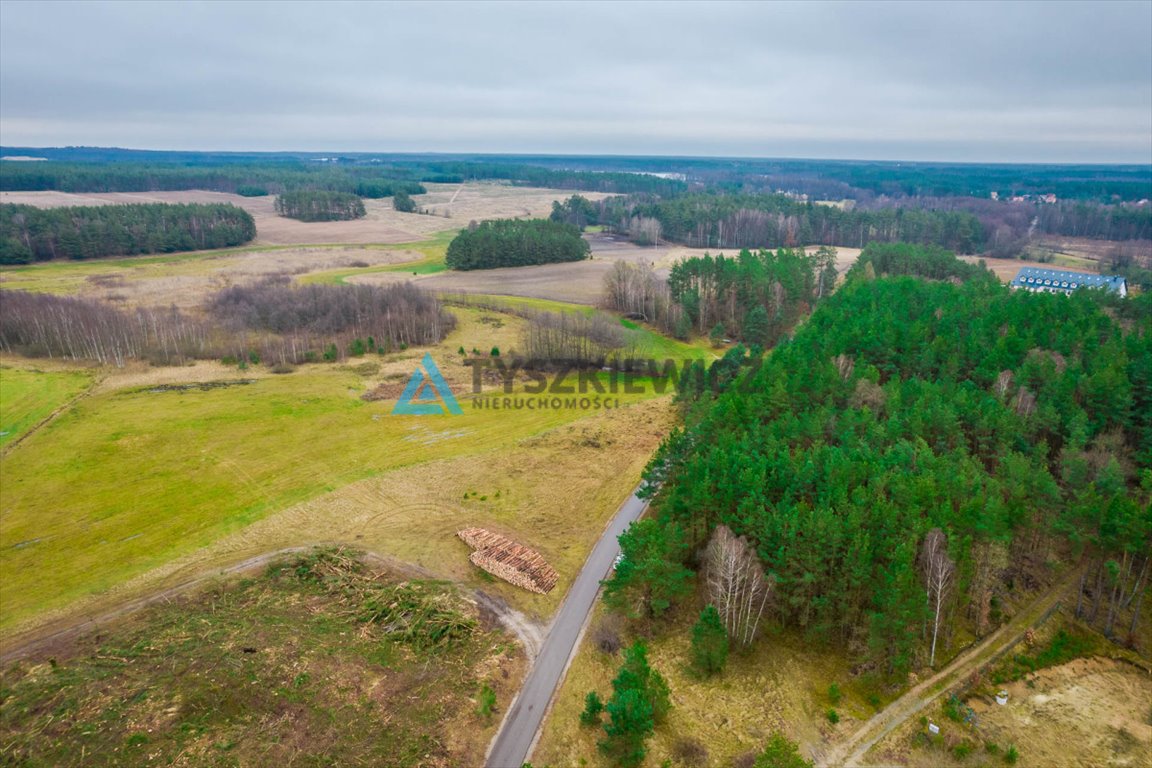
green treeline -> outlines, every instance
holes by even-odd
[[[401,189],[410,194],[423,194],[427,190],[416,181],[385,176],[386,170],[371,166],[333,166],[292,162],[273,162],[249,164],[196,165],[138,163],[71,163],[44,162],[40,163],[0,163],[0,191],[122,192],[167,191],[198,189],[233,193],[250,196],[302,189],[344,192],[367,198],[389,197]]]
[[[669,437],[647,470],[648,487],[655,493],[655,520],[668,538],[671,557],[698,550],[720,524],[749,539],[777,588],[769,611],[813,640],[843,645],[867,671],[899,677],[927,659],[934,618],[923,567],[929,554],[956,569],[936,613],[943,648],[958,620],[965,618],[979,635],[992,630],[998,619],[997,595],[1048,572],[1055,559],[1086,566],[1077,613],[1117,640],[1135,644],[1152,543],[1152,332],[1146,322],[1117,321],[1103,305],[1116,299],[1086,291],[1070,296],[1011,292],[993,280],[933,281],[904,276],[874,279],[864,270],[819,306],[793,337],[762,359],[746,357],[739,347],[715,365],[726,370],[685,397],[686,427]],[[907,259],[897,270],[922,270]]]
[[[622,198],[604,200],[600,221],[628,234],[640,243],[665,239],[696,247],[737,248],[765,247],[772,248],[814,244],[863,248],[869,242],[904,242],[938,245],[957,252],[971,253],[983,244],[985,237],[982,226],[976,217],[966,212],[901,208],[873,210],[846,210],[832,206],[800,202],[783,195],[769,194],[689,194],[673,198],[644,203]]]
[[[706,255],[682,259],[673,266],[667,281],[661,279],[650,265],[618,262],[604,278],[603,306],[643,320],[680,339],[687,339],[694,333],[710,335],[717,343],[728,337],[761,347],[772,347],[822,298],[831,292],[836,280],[835,249],[823,246],[810,255],[802,248],[752,251],[744,249],[735,257]]]
[[[487,221],[471,225],[459,233],[448,246],[445,263],[452,269],[465,270],[520,266],[584,260],[590,256],[590,246],[582,238],[578,228],[572,225],[544,219]]]
[[[735,257],[705,255],[681,260],[674,265],[667,281],[671,297],[683,310],[683,321],[701,333],[731,337],[770,348],[821,298],[831,292],[835,283],[834,250],[825,248],[810,256],[802,249],[781,249],[774,251],[742,251]]]
[[[240,245],[254,239],[256,232],[254,220],[248,212],[228,204],[163,204],[157,203],[44,209],[26,205],[0,204],[0,264],[18,264],[59,258],[78,259],[222,248]]]
[[[870,264],[874,275],[910,275],[939,280],[954,278],[963,280],[994,279],[991,273],[986,270],[983,264],[971,264],[955,258],[954,254],[938,247],[928,246],[918,246],[906,243],[893,243],[885,244],[873,243],[865,247],[849,275],[867,272]]]
[[[350,220],[363,217],[367,214],[362,200],[355,194],[316,190],[299,190],[281,194],[275,201],[275,210],[278,215],[307,222]]]
[[[1043,232],[1070,236],[1117,240],[1129,240],[1152,239],[1152,205],[1097,205],[1081,202],[1072,204],[1046,205],[1037,208],[1037,227]]]

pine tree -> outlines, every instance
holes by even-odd
[[[694,666],[705,675],[712,675],[721,671],[726,663],[729,650],[729,640],[720,616],[714,605],[710,604],[705,607],[693,628],[691,648]]]
[[[583,726],[592,726],[599,725],[601,721],[601,714],[604,709],[604,705],[599,696],[595,691],[589,691],[585,698],[585,706],[580,716],[580,721]]]

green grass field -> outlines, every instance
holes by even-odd
[[[427,240],[388,246],[389,249],[416,251],[425,255],[420,260],[397,264],[314,272],[301,278],[300,283],[344,284],[350,276],[390,272],[417,275],[433,274],[446,271],[445,256],[448,245],[458,233],[457,229],[440,233]]]
[[[641,335],[644,354],[655,359],[694,360],[698,359],[709,360],[719,358],[706,338],[700,337],[685,342],[664,335],[649,326],[622,317],[618,319],[622,326]],[[569,303],[546,299],[486,294],[472,294],[466,295],[446,293],[442,296],[448,301],[463,300],[465,307],[470,300],[494,308],[495,312],[505,307],[509,312],[528,310],[557,313],[575,313],[590,315],[602,310],[586,305]]]
[[[465,457],[488,462],[531,436],[590,417],[586,410],[478,410],[469,406],[471,370],[459,363],[456,346],[510,344],[521,321],[511,317],[499,330],[477,321],[478,310],[458,310],[461,326],[433,352],[464,406],[463,416],[390,416],[392,400],[365,402],[360,396],[387,373],[399,391],[424,350],[414,350],[380,359],[384,369],[379,376],[365,377],[352,366],[313,365],[284,376],[260,376],[248,384],[211,388],[106,387],[76,404],[0,460],[4,478],[4,514],[0,521],[0,633],[44,611],[63,608],[76,600],[101,593],[166,562],[203,547],[270,514],[350,484],[402,468]],[[654,397],[649,393],[619,395],[622,405]]]
[[[0,366],[0,448],[19,438],[92,384],[93,378],[91,373],[83,371],[61,371],[53,372],[7,366]]]
[[[245,246],[238,248],[84,261],[52,261],[0,268],[4,288],[56,294],[71,294],[80,292],[94,280],[113,275],[129,281],[163,278],[203,277],[236,261],[239,257],[256,254],[313,250],[334,251],[419,251],[425,257],[416,261],[372,267],[319,271],[300,277],[301,282],[339,283],[351,275],[383,271],[414,272],[426,274],[444,270],[444,252],[454,233],[443,233],[429,240],[402,244],[350,244],[276,245]]]

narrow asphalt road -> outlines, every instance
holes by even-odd
[[[600,581],[606,577],[619,551],[618,536],[645,511],[647,503],[636,496],[634,492],[622,505],[596,544],[572,586],[551,625],[541,650],[505,718],[491,746],[487,763],[487,768],[520,768],[527,759],[552,697],[576,649],[576,644],[600,590]]]

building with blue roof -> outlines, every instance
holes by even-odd
[[[1016,276],[1009,284],[1014,289],[1022,289],[1035,292],[1070,293],[1081,288],[1103,288],[1116,293],[1123,297],[1127,295],[1126,279],[1120,276],[1098,275],[1041,268],[1025,267],[1020,269]]]

